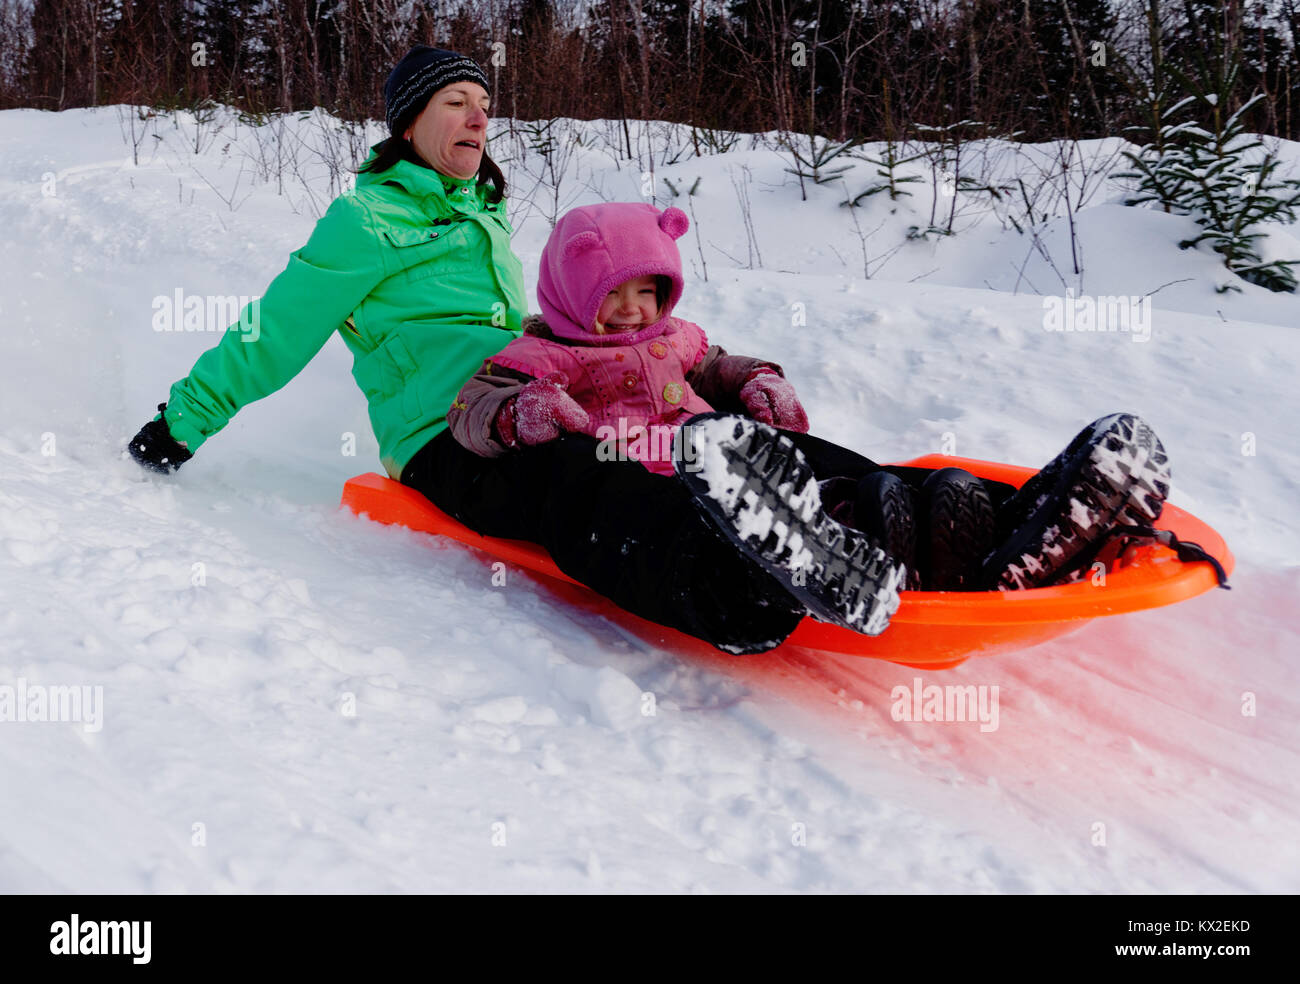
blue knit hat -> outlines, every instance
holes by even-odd
[[[391,133],[397,134],[400,123],[419,114],[436,91],[457,81],[471,81],[480,85],[490,93],[490,86],[484,71],[471,59],[458,53],[425,45],[418,45],[410,50],[393,69],[385,84],[386,121]]]

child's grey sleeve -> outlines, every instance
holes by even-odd
[[[765,360],[746,356],[730,355],[719,346],[711,345],[701,360],[686,376],[686,380],[700,397],[712,404],[736,399],[750,374],[761,367],[784,377],[784,372],[778,364]]]
[[[498,440],[494,425],[495,419],[502,405],[515,396],[531,378],[523,373],[496,365],[489,360],[460,390],[447,413],[447,421],[453,436],[463,447],[480,456],[490,458],[504,455],[509,449]]]

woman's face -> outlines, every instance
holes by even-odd
[[[485,148],[486,132],[490,97],[481,85],[467,80],[453,83],[437,91],[403,135],[414,147],[417,153],[433,168],[446,176],[461,179],[469,179],[477,175]]]

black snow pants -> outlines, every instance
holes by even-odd
[[[635,461],[600,461],[596,438],[569,433],[558,440],[495,458],[482,458],[459,445],[445,430],[418,451],[402,472],[401,482],[426,496],[443,511],[482,535],[527,540],[544,546],[562,571],[635,615],[679,630],[733,653],[761,652],[780,644],[798,624],[805,611],[785,588],[714,529],[697,508],[685,486],[676,479],[652,473]],[[879,465],[849,450],[810,435],[785,432],[801,449],[819,479],[843,476],[856,478],[884,468],[918,489],[928,470]]]

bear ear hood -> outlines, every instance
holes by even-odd
[[[586,230],[576,234],[565,242],[562,251],[562,256],[565,261],[574,261],[581,255],[594,249],[599,249],[602,243],[599,236],[595,231]]]
[[[689,217],[674,206],[662,211],[647,203],[609,203],[572,209],[558,221],[542,253],[537,297],[551,331],[560,338],[595,345],[630,345],[662,334],[684,287],[680,256],[675,241],[689,229]],[[666,275],[673,285],[657,322],[635,332],[623,332],[616,335],[597,335],[592,329],[603,298],[621,283],[646,275]]]

